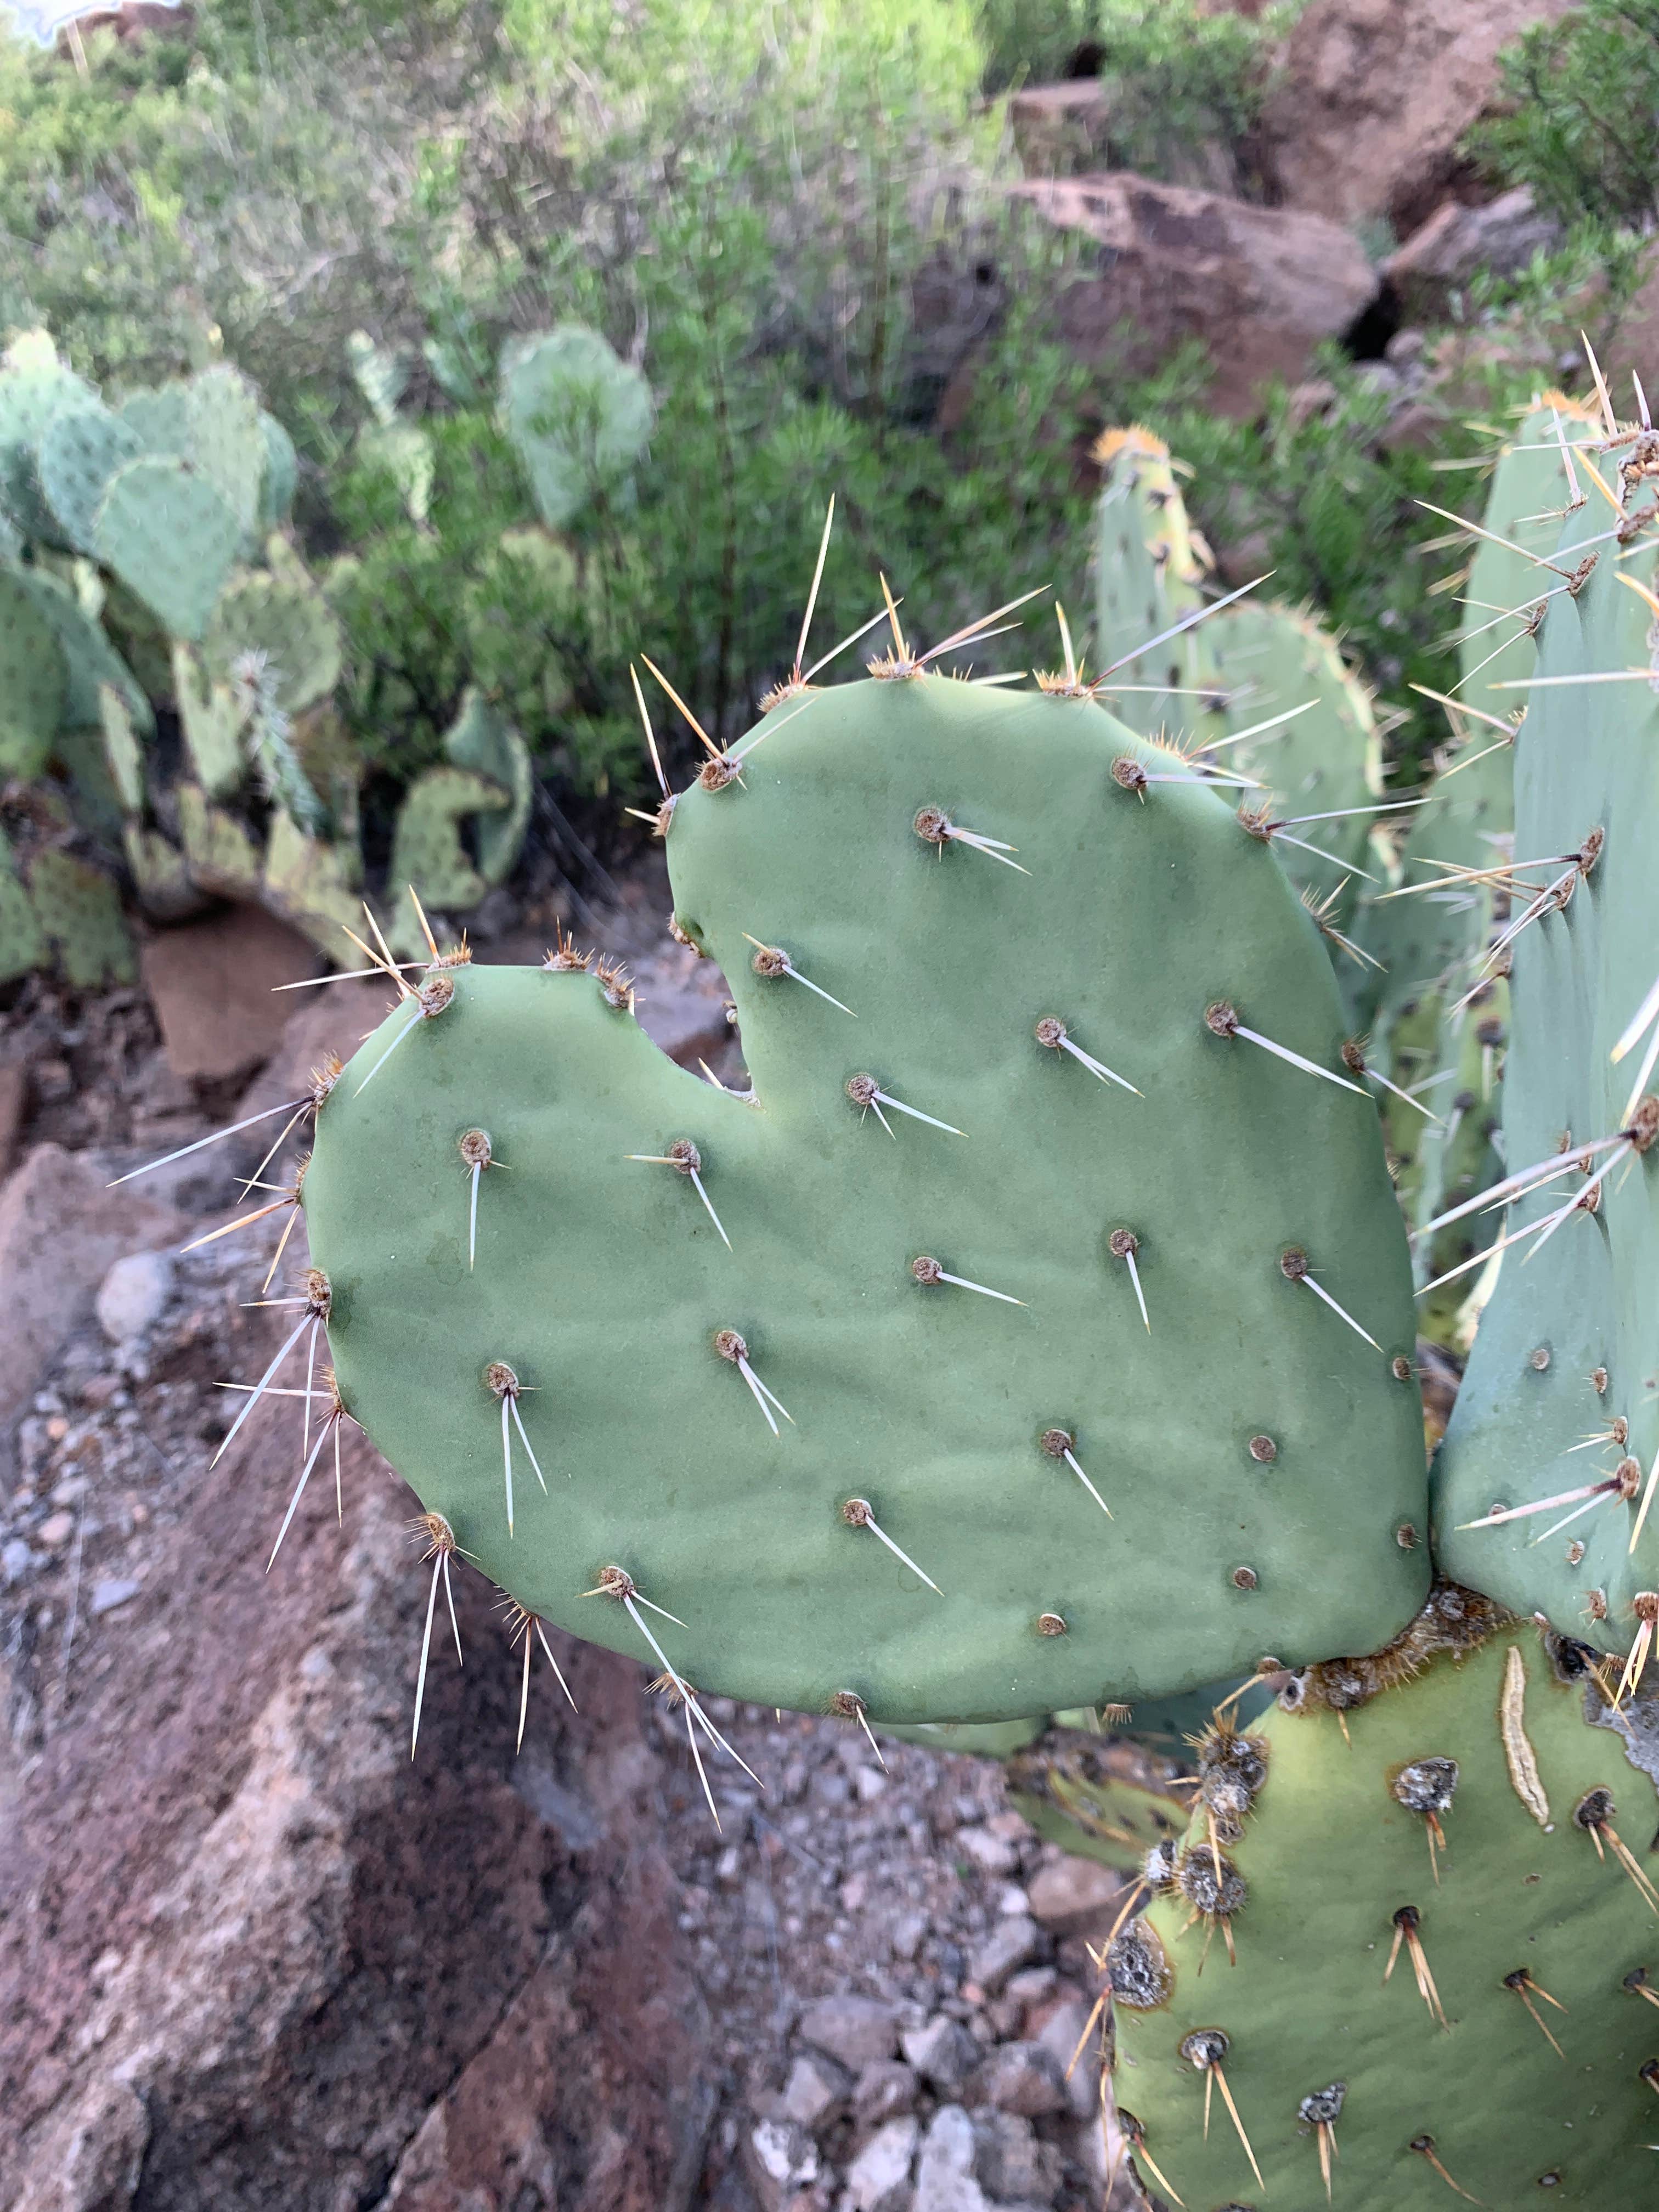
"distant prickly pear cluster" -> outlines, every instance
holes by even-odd
[[[0,842],[0,979],[54,963],[77,987],[131,975],[133,955],[121,915],[121,872],[152,919],[178,920],[216,896],[264,902],[331,949],[359,912],[365,877],[357,825],[362,769],[334,702],[346,672],[344,639],[327,591],[304,567],[287,526],[300,469],[293,444],[243,377],[225,363],[111,404],[62,362],[44,331],[16,339],[0,361],[0,772],[31,785],[15,846]],[[532,799],[532,759],[520,734],[478,689],[466,690],[441,759],[407,783],[393,830],[392,881],[414,884],[439,912],[463,915],[510,873],[523,844]],[[617,483],[649,428],[649,392],[592,334],[570,329],[525,343],[513,357],[504,406],[544,508]],[[378,410],[374,434],[392,441],[413,482],[430,465],[422,431],[395,417],[396,378],[366,339],[354,355],[360,379]],[[178,773],[161,771],[155,708],[176,715],[183,750]],[[403,949],[419,946],[403,914],[387,919]]]
[[[278,1547],[331,1435],[356,1421],[417,1492],[428,1567],[412,1747],[444,1590],[465,1563],[509,1593],[526,1671],[545,1622],[646,1659],[682,1701],[691,1754],[728,1750],[695,1687],[997,1752],[1041,1827],[1139,1871],[1101,1963],[1097,2021],[1119,2106],[1110,2149],[1148,2203],[1230,2212],[1318,2207],[1636,2203],[1652,2176],[1659,1905],[1651,1864],[1659,1763],[1659,1397],[1652,1376],[1659,1262],[1659,434],[1613,418],[1544,398],[1504,443],[1485,545],[1504,555],[1492,676],[1472,604],[1452,751],[1403,846],[1384,799],[1370,704],[1306,617],[1211,599],[1166,455],[1141,433],[1107,441],[1094,678],[1060,617],[1063,665],[1024,691],[943,669],[1011,608],[919,652],[887,598],[890,635],[861,682],[820,690],[796,665],[752,728],[660,806],[677,934],[731,976],[752,1089],[734,1093],[671,1066],[639,1030],[627,972],[562,939],[540,968],[479,969],[428,935],[418,974],[374,951],[397,998],[381,1028],[285,1109],[314,1146],[269,1208],[310,1238],[292,1330],[237,1418],[239,1429],[304,1346],[330,1360]],[[1414,1317],[1454,1281],[1442,1333],[1474,1350],[1440,1458],[1425,1471]],[[1037,1741],[1047,1715],[1192,1747],[1185,1785],[1077,1730]],[[1481,1242],[1444,1263],[1443,1231],[1480,1218]]]

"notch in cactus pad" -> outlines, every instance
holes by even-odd
[[[1341,1014],[1323,945],[1277,860],[1189,771],[1086,701],[1012,696],[928,675],[804,695],[677,799],[666,843],[680,928],[733,979],[755,1099],[731,1096],[673,1067],[636,1026],[625,977],[560,957],[545,970],[445,967],[366,1043],[323,1108],[303,1194],[314,1260],[335,1285],[329,1337],[345,1404],[480,1566],[528,1607],[597,1641],[638,1650],[631,1617],[589,1593],[613,1565],[678,1619],[672,1657],[700,1686],[809,1710],[851,1692],[878,1722],[1002,1718],[1172,1691],[1392,1634],[1421,1600],[1427,1570],[1396,1532],[1423,1519],[1425,1483],[1405,1246],[1372,1103],[1340,1077]],[[546,1495],[522,1462],[510,1534],[495,1363],[514,1371]],[[481,1130],[492,1146],[470,1261],[466,1136]]]

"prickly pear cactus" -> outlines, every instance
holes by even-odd
[[[247,570],[230,581],[215,605],[203,643],[203,660],[216,682],[229,685],[238,663],[250,654],[261,655],[278,708],[289,715],[299,714],[332,692],[342,674],[343,642],[338,620],[319,589],[308,579]]]
[[[1658,1985],[1659,1929],[1644,1887],[1655,1818],[1659,1713],[1650,1702],[1615,1726],[1583,1648],[1510,1624],[1480,1598],[1444,1587],[1395,1650],[1311,1670],[1243,1739],[1214,1741],[1200,1757],[1205,1786],[1185,1838],[1147,1869],[1158,1894],[1109,1954],[1115,2017],[1115,2093],[1151,2201],[1318,2212],[1328,2203],[1395,2212],[1443,2212],[1450,2203],[1638,2205],[1651,2194],[1658,2013],[1642,1994]]]
[[[1200,627],[1224,702],[1219,718],[1228,745],[1224,766],[1260,781],[1271,825],[1289,875],[1315,899],[1330,899],[1333,915],[1345,927],[1358,902],[1362,875],[1369,870],[1374,809],[1382,796],[1382,749],[1369,693],[1344,662],[1337,643],[1309,614],[1249,599],[1224,609]]]
[[[94,523],[94,547],[98,558],[156,616],[175,639],[199,641],[234,564],[241,540],[242,524],[209,480],[184,459],[146,454],[117,470],[106,489]]]
[[[1107,430],[1097,443],[1093,456],[1103,472],[1096,512],[1094,554],[1095,659],[1098,669],[1119,669],[1109,691],[1114,710],[1128,726],[1148,737],[1190,729],[1205,721],[1209,694],[1220,692],[1206,623],[1152,647],[1147,645],[1202,607],[1209,553],[1189,524],[1168,447],[1151,431],[1135,426]]]
[[[652,427],[653,406],[649,386],[641,373],[622,360],[599,333],[578,325],[567,325],[507,346],[501,357],[500,405],[503,425],[522,462],[542,520],[552,530],[564,529],[599,495],[620,484],[645,448]]]
[[[67,679],[64,654],[56,635],[22,574],[0,567],[0,775],[28,777],[37,774],[48,757],[63,715]]]
[[[1398,1088],[1382,1097],[1384,1127],[1401,1206],[1409,1228],[1419,1232],[1502,1177],[1503,1169],[1492,1140],[1502,1120],[1501,1088],[1510,1030],[1509,988],[1504,976],[1478,985],[1467,1004],[1460,1005],[1448,988],[1431,988],[1400,1006],[1392,1031],[1391,1076]],[[1419,1333],[1449,1346],[1455,1342],[1474,1279],[1457,1270],[1490,1239],[1486,1220],[1478,1213],[1466,1213],[1443,1228],[1421,1237],[1414,1250],[1415,1270],[1425,1293],[1419,1303]]]
[[[9,842],[0,830],[0,982],[9,982],[44,965],[49,956],[48,943],[33,899],[18,873]]]
[[[589,1593],[613,1565],[677,1618],[675,1659],[699,1685],[811,1709],[850,1689],[877,1721],[1001,1718],[1206,1683],[1272,1653],[1287,1662],[1395,1632],[1423,1592],[1423,1476],[1405,1250],[1371,1103],[1340,1073],[1340,1014],[1322,943],[1277,863],[1215,795],[1084,699],[1012,696],[918,674],[801,697],[678,799],[666,842],[680,928],[733,976],[758,1103],[723,1095],[668,1064],[638,1029],[614,972],[443,969],[364,1046],[322,1111],[303,1195],[315,1260],[337,1285],[330,1336],[345,1403],[481,1566],[536,1611],[598,1641],[639,1649],[632,1617]],[[511,1174],[484,1174],[471,1267],[463,1138],[477,1128]],[[511,1405],[545,1470],[545,1496],[523,1460],[509,1515],[501,1440]],[[443,1313],[444,1356],[410,1360],[411,1317]]]
[[[52,520],[40,484],[36,455],[37,441],[58,409],[96,403],[91,388],[59,361],[51,338],[42,331],[33,331],[15,338],[0,357],[0,502],[21,539],[51,533]]]
[[[1008,1799],[1041,1836],[1071,1853],[1127,1873],[1138,1871],[1149,1850],[1185,1830],[1192,1796],[1181,1783],[1182,1759],[1150,1759],[1141,1748],[1127,1741],[1058,1726],[1006,1755]]]
[[[1561,1630],[1582,1630],[1585,1604],[1603,1607],[1615,1637],[1634,1632],[1638,1595],[1659,1587],[1659,1518],[1650,1510],[1659,1458],[1659,1403],[1653,1394],[1653,1293],[1659,1273],[1659,1110],[1654,1066],[1659,1057],[1659,878],[1651,860],[1659,825],[1659,611],[1652,543],[1601,547],[1578,591],[1553,599],[1540,633],[1538,678],[1515,749],[1517,886],[1512,896],[1512,1030],[1504,1091],[1504,1152],[1512,1191],[1505,1250],[1437,1466],[1436,1525],[1445,1569],[1524,1613],[1542,1612]],[[1603,532],[1605,505],[1577,514],[1561,540],[1557,565],[1577,574],[1579,542]]]
[[[1530,621],[1547,592],[1566,580],[1539,562],[1549,559],[1571,493],[1560,441],[1583,439],[1583,416],[1574,404],[1551,392],[1526,410],[1497,456],[1483,528],[1493,536],[1475,538],[1461,620],[1459,700],[1474,710],[1460,725],[1467,733],[1429,789],[1401,852],[1401,889],[1425,884],[1443,871],[1494,866],[1514,829],[1511,736],[1529,695],[1507,687],[1530,678],[1536,657]],[[1393,1024],[1401,1007],[1449,981],[1449,1005],[1474,978],[1468,971],[1492,934],[1494,900],[1490,888],[1467,886],[1373,901],[1361,916],[1358,935],[1384,970],[1374,1027],[1376,1047],[1385,1055],[1390,1051]]]

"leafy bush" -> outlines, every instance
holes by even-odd
[[[1504,111],[1471,134],[1470,148],[1505,184],[1530,185],[1538,204],[1571,228],[1589,220],[1614,229],[1647,232],[1659,225],[1659,0],[1586,0],[1557,21],[1530,27],[1500,58]]]
[[[1304,0],[1273,0],[1255,17],[1203,6],[1200,0],[987,0],[980,13],[988,88],[1058,77],[1071,69],[1099,76],[1103,120],[1091,131],[1090,165],[1115,167],[1185,181],[1217,173],[1217,159],[1231,170],[1233,188],[1253,194],[1262,187],[1251,144],[1279,43]]]

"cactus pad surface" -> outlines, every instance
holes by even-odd
[[[1358,2212],[1444,2212],[1462,2197],[1497,2210],[1538,2202],[1595,2208],[1645,2203],[1652,2188],[1655,2094],[1639,2070],[1659,2050],[1659,2014],[1626,1980],[1659,1969],[1659,1924],[1611,1845],[1613,1832],[1644,1861],[1656,1818],[1654,1707],[1641,1705],[1638,1751],[1631,1756],[1576,1648],[1526,1625],[1500,1627],[1466,1656],[1443,1650],[1418,1674],[1362,1701],[1389,1670],[1371,1661],[1316,1670],[1297,1713],[1274,1709],[1254,1726],[1267,1772],[1223,1857],[1243,1887],[1231,1923],[1236,1966],[1193,1912],[1178,1877],[1114,1947],[1116,2095],[1145,2130],[1146,2149],[1188,2209],[1261,2205],[1318,2212],[1328,2203],[1321,2152],[1333,2149],[1330,2201]],[[1257,2180],[1219,2095],[1206,2124],[1207,2057],[1215,2054],[1263,2179]],[[1212,1846],[1201,1803],[1176,1863],[1208,1866]],[[1607,1826],[1593,1832],[1580,1820],[1606,1805]],[[1417,1981],[1420,1953],[1434,2001]]]
[[[1659,1109],[1650,1030],[1616,1065],[1611,1053],[1659,975],[1659,682],[1655,607],[1624,578],[1651,590],[1656,563],[1650,544],[1616,561],[1607,547],[1577,595],[1554,599],[1541,629],[1539,675],[1552,681],[1534,690],[1516,748],[1516,860],[1534,862],[1525,878],[1558,895],[1514,936],[1510,1048],[1504,1088],[1504,1158],[1511,1175],[1550,1160],[1564,1147],[1615,1140],[1510,1206],[1506,1227],[1521,1231],[1566,1207],[1559,1228],[1510,1247],[1487,1305],[1437,1469],[1436,1530],[1445,1569],[1522,1613],[1543,1612],[1561,1630],[1583,1633],[1586,1592],[1600,1591],[1618,1640],[1634,1632],[1633,1598],[1659,1586],[1659,1513],[1642,1514],[1659,1461],[1659,1403],[1653,1392],[1652,1291],[1659,1278]],[[1602,1481],[1602,1494],[1480,1528],[1463,1525]],[[1601,534],[1604,512],[1585,507],[1564,535],[1558,564],[1572,571],[1577,539]],[[1531,901],[1516,893],[1514,929]]]
[[[732,977],[757,1100],[730,1097],[671,1066],[638,1028],[615,971],[442,969],[365,1044],[322,1111],[304,1195],[314,1259],[336,1285],[330,1340],[346,1404],[481,1566],[526,1605],[599,1642],[640,1649],[627,1615],[592,1591],[612,1564],[675,1616],[674,1659],[698,1685],[811,1711],[851,1690],[878,1721],[997,1720],[1200,1684],[1394,1632],[1422,1597],[1424,1482],[1406,1251],[1370,1101],[1250,1043],[1222,1013],[1334,1072],[1342,1021],[1323,945],[1279,866],[1212,793],[1188,781],[1134,786],[1179,767],[1092,705],[921,678],[814,693],[786,708],[678,799],[666,844],[680,927]],[[547,1495],[520,1461],[514,1532],[503,1502],[502,1407],[483,1377],[495,1361],[516,1370]],[[461,1137],[476,1127],[512,1172],[484,1175],[471,1270]],[[632,1159],[692,1146],[702,1176]],[[1097,1079],[1054,1031],[1136,1088]],[[1018,848],[1006,866],[970,834]]]

